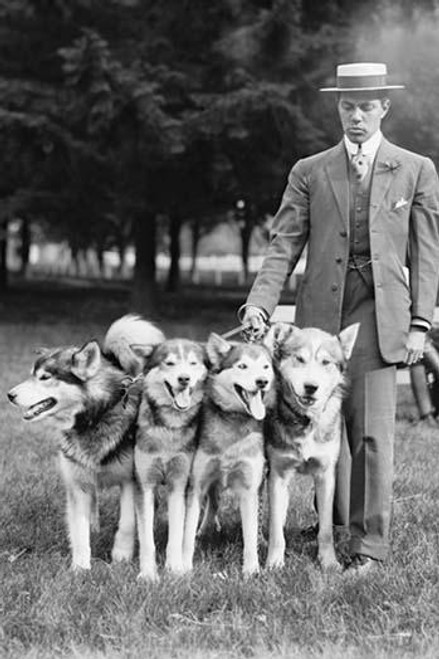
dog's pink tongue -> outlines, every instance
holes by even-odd
[[[262,420],[265,418],[266,410],[262,398],[262,394],[259,390],[257,393],[249,396],[249,405],[250,411],[253,417],[257,420]]]
[[[179,392],[175,395],[175,403],[178,408],[178,409],[182,410],[187,409],[190,405],[191,400],[190,391],[189,389],[186,389]]]

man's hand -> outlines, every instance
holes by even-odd
[[[406,364],[411,365],[417,363],[423,357],[424,351],[426,333],[422,331],[413,329],[409,333],[406,348],[407,350],[405,360],[404,360]]]
[[[252,306],[245,307],[242,323],[244,327],[244,332],[248,340],[260,340],[265,334],[267,327],[266,315],[263,310],[258,307]]]

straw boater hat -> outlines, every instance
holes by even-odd
[[[386,64],[380,63],[366,63],[362,62],[358,63],[345,64],[337,66],[336,81],[337,87],[321,88],[320,91],[325,92],[341,92],[380,91],[404,89],[404,85],[387,85],[387,68]]]

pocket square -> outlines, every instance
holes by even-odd
[[[399,200],[394,203],[393,208],[395,210],[403,207],[407,205],[408,203],[407,199],[401,198]]]

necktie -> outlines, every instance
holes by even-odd
[[[364,153],[363,155],[361,144],[359,144],[357,152],[351,159],[352,170],[357,181],[360,182],[364,179],[368,171],[369,165],[368,158]]]

